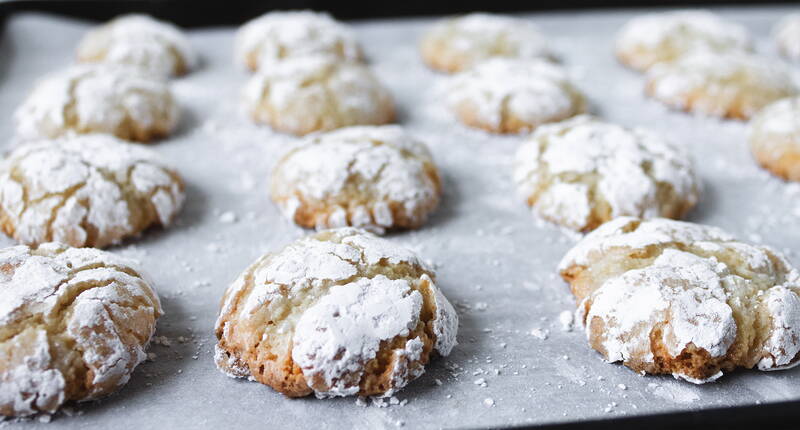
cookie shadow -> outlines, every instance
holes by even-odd
[[[187,136],[200,128],[201,122],[199,114],[194,110],[186,106],[181,106],[180,118],[176,128],[170,136],[158,142],[160,144],[166,143],[173,139],[182,138]]]
[[[719,212],[715,209],[718,205],[719,199],[718,190],[714,184],[705,178],[699,178],[702,185],[697,205],[689,211],[684,220],[699,223],[708,223],[715,212]]]
[[[443,227],[457,218],[460,206],[463,202],[463,192],[460,188],[461,183],[447,170],[440,167],[443,193],[439,205],[436,209],[429,217],[426,223],[422,226],[421,231]]]

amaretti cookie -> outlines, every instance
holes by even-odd
[[[254,121],[269,125],[278,131],[301,135],[316,131],[327,131],[351,125],[378,125],[392,122],[394,118],[394,105],[390,94],[367,67],[360,63],[344,62],[328,57],[303,57],[283,61],[261,70],[251,78],[244,90],[244,97],[247,110]]]
[[[423,60],[432,68],[441,71],[451,73],[465,70],[480,62],[496,57],[528,59],[535,58],[550,58],[551,54],[547,48],[546,40],[535,25],[525,20],[508,16],[482,13],[473,13],[467,15],[443,19],[433,25],[424,35],[419,44]]]
[[[515,133],[533,130],[541,124],[563,120],[585,111],[586,105],[584,96],[571,82],[565,69],[548,61],[536,59],[531,60],[505,59],[498,58],[488,60],[450,78],[445,87],[447,104],[461,122],[469,126],[497,133]]]
[[[313,393],[318,397],[357,395],[390,396],[421,375],[433,354],[447,356],[456,343],[458,319],[453,308],[434,282],[434,275],[412,251],[351,227],[325,231],[300,239],[279,252],[266,254],[253,263],[226,291],[216,326],[216,363],[220,370],[232,377],[247,378],[265,384],[290,397],[300,397]]]
[[[347,26],[335,20],[329,14],[310,11],[276,11],[265,14],[246,23],[237,32],[234,49],[236,62],[251,70],[258,70],[265,64],[269,65],[288,58],[315,56],[327,56],[346,61],[361,61],[362,52],[354,34]]]
[[[740,119],[748,119],[765,106],[779,99],[797,94],[797,89],[788,70],[780,64],[767,59],[747,54],[732,54],[714,55],[706,53],[699,53],[684,57],[673,63],[661,63],[649,69],[647,75],[646,91],[649,95],[675,109],[712,116]]]
[[[167,82],[132,66],[108,65],[80,65],[49,75],[38,82],[29,96],[15,113],[17,133],[21,139],[55,138],[69,134],[104,133],[111,134],[123,139],[145,142],[168,135],[174,128],[179,118],[179,110]]]
[[[62,244],[48,243],[33,248],[18,246],[0,249],[0,381],[0,416],[26,416],[38,413],[54,413],[66,402],[93,400],[112,393],[127,383],[136,366],[146,358],[145,350],[155,330],[156,321],[162,314],[159,298],[150,284],[131,261],[107,252],[89,248],[72,248]]]
[[[584,324],[589,344],[610,362],[622,362],[635,371],[656,374],[668,374],[695,383],[712,381],[737,368],[757,368],[761,370],[779,370],[797,365],[800,345],[800,275],[781,254],[767,247],[741,242],[717,228],[666,219],[643,220],[622,216],[607,223],[588,235],[565,255],[559,266],[562,277],[569,282],[578,303],[578,317]]]
[[[164,162],[155,152],[137,145],[125,143],[107,135],[82,135],[63,139],[30,142],[15,149],[0,162],[0,226],[5,233],[22,243],[32,245],[56,240],[77,247],[105,247],[137,234],[154,225],[167,226],[176,215],[184,202],[184,185],[178,173]]]
[[[351,127],[310,137],[282,157],[273,170],[271,188],[272,199],[278,204],[287,218],[304,227],[321,229],[334,227],[355,226],[378,232],[394,228],[416,228],[424,223],[429,213],[438,205],[441,193],[441,180],[428,148],[397,125]]]
[[[776,175],[787,180],[800,181],[800,96],[781,100],[766,107],[753,118],[749,126],[748,139],[754,157],[759,164]]]
[[[131,14],[118,17],[107,23],[88,32],[81,41],[77,49],[78,60],[82,62],[122,64],[140,67],[147,71],[161,76],[180,75],[188,73],[196,64],[197,56],[188,39],[179,28],[169,23],[157,20],[147,15]]]
[[[793,61],[800,61],[800,13],[788,15],[779,21],[773,29],[773,36],[779,53],[784,57]]]
[[[617,36],[615,49],[617,57],[622,63],[636,70],[643,71],[658,63],[670,63],[678,60],[691,53],[697,52],[710,53],[747,52],[752,49],[752,40],[747,30],[741,25],[725,20],[710,12],[702,10],[681,10],[642,15],[631,20],[621,29]]]
[[[659,217],[680,218],[697,203],[699,186],[690,159],[686,153],[654,133],[643,129],[629,129],[588,116],[580,116],[563,122],[541,126],[517,150],[514,167],[514,178],[520,194],[537,215],[547,220],[574,230],[589,231],[618,216]]]

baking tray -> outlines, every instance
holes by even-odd
[[[306,233],[284,220],[267,196],[267,178],[273,163],[298,140],[250,123],[240,110],[239,95],[248,75],[232,63],[233,27],[195,29],[188,32],[203,61],[200,69],[172,84],[184,114],[175,136],[151,146],[179,168],[187,183],[187,203],[174,227],[150,232],[111,250],[139,261],[154,280],[167,313],[158,324],[158,341],[149,349],[156,357],[138,367],[127,387],[107,399],[70,408],[47,424],[37,420],[8,424],[25,428],[321,428],[428,428],[503,427],[596,421],[600,427],[631,428],[642,425],[642,415],[669,414],[647,419],[647,427],[709,420],[797,418],[800,395],[800,369],[777,372],[740,371],[699,387],[667,376],[641,376],[622,366],[604,363],[587,344],[581,329],[564,330],[558,315],[575,307],[567,287],[556,275],[556,263],[576,239],[552,226],[536,222],[514,191],[510,165],[521,136],[497,136],[459,126],[440,104],[438,88],[443,76],[427,70],[419,59],[415,41],[433,19],[365,20],[354,24],[374,70],[396,97],[400,123],[428,143],[443,174],[445,193],[442,206],[422,230],[389,235],[390,239],[415,249],[437,267],[438,283],[460,312],[459,344],[450,356],[430,363],[427,373],[387,402],[358,402],[354,399],[287,399],[263,385],[227,378],[214,368],[212,329],[222,291],[247,265],[264,252],[277,249]],[[697,117],[671,111],[643,96],[641,76],[620,66],[611,55],[615,29],[642,10],[527,14],[552,39],[553,47],[591,101],[595,114],[627,126],[647,126],[690,150],[704,185],[702,201],[689,217],[693,221],[717,225],[745,239],[771,244],[799,264],[800,184],[788,185],[758,169],[747,151],[744,123]],[[0,133],[5,151],[13,142],[12,113],[38,77],[71,64],[76,43],[92,23],[51,15],[16,13],[7,18],[0,46]],[[776,56],[768,38],[770,26],[790,9],[771,7],[717,9],[722,15],[747,25],[758,38],[761,53]],[[14,242],[0,237],[0,247]]]

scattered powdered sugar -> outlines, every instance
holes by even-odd
[[[579,231],[586,226],[594,209],[604,203],[610,207],[612,217],[629,215],[649,218],[662,215],[662,207],[671,207],[673,202],[661,201],[660,188],[666,185],[672,189],[677,198],[690,207],[697,203],[699,186],[689,156],[678,147],[668,143],[652,132],[641,129],[629,129],[584,115],[558,123],[541,126],[517,151],[515,162],[514,177],[519,192],[526,200],[539,195],[532,208],[542,216]]]
[[[361,52],[354,34],[348,27],[336,21],[329,14],[310,11],[278,11],[265,14],[246,23],[237,32],[234,48],[237,63],[256,69],[263,69],[273,66],[275,62],[288,58],[325,55],[335,57],[342,60],[360,60]]]
[[[82,133],[90,132],[116,134],[126,127],[141,129],[162,129],[167,132],[177,124],[179,109],[173,98],[167,82],[133,67],[117,65],[92,64],[75,66],[49,75],[38,82],[26,100],[14,114],[18,136],[23,139],[54,138],[73,132]]]
[[[13,355],[5,357],[4,370],[0,372],[0,405],[11,408],[18,417],[41,412],[53,413],[66,400],[90,400],[106,394],[126,383],[132,370],[147,357],[144,351],[146,344],[134,339],[150,339],[161,311],[158,297],[146,281],[137,275],[135,265],[130,261],[99,250],[88,248],[72,248],[49,242],[36,249],[20,246],[0,250],[0,263],[4,268],[0,280],[5,298],[0,303],[0,323],[13,335],[4,341],[3,348],[15,350]],[[66,354],[72,347],[81,352],[81,361],[67,365],[52,358],[54,354]],[[87,380],[73,381],[74,370],[67,366],[88,367],[93,377]],[[81,398],[67,398],[73,384],[85,385],[87,391]],[[69,347],[59,338],[64,334],[76,344]],[[59,306],[66,305],[72,309],[69,313],[58,312]],[[120,337],[121,324],[131,336]]]
[[[39,243],[49,240],[63,241],[74,246],[86,246],[89,235],[85,225],[92,226],[94,236],[92,246],[102,247],[138,232],[132,213],[137,213],[151,205],[159,219],[145,220],[145,225],[153,223],[167,225],[176,215],[184,201],[183,187],[174,170],[166,166],[157,153],[137,145],[125,143],[109,135],[79,135],[50,141],[35,141],[19,147],[7,156],[0,165],[0,204],[14,229],[16,238],[25,243]],[[128,202],[136,202],[142,208],[130,208]],[[136,193],[132,197],[125,193]]]
[[[779,21],[775,26],[773,32],[773,36],[779,52],[785,57],[794,61],[800,60],[800,14],[789,14]]]

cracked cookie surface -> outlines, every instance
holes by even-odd
[[[216,326],[216,360],[218,368],[229,376],[247,378],[267,385],[288,396],[297,397],[313,394],[319,397],[358,395],[389,396],[422,374],[433,352],[446,357],[456,343],[458,318],[452,306],[434,283],[434,275],[413,252],[363,231],[349,227],[325,231],[298,240],[279,252],[266,254],[253,263],[225,292]]]
[[[260,71],[251,78],[244,90],[245,105],[254,122],[266,124],[278,131],[300,135],[316,131],[327,131],[347,126],[385,124],[394,121],[394,107],[391,95],[367,67],[360,63],[344,62],[328,57],[302,57],[282,61]]]
[[[589,231],[618,216],[661,217],[680,218],[697,203],[699,186],[689,156],[654,133],[643,129],[629,129],[588,116],[580,116],[562,122],[542,126],[518,149],[515,160],[514,177],[519,193],[538,216],[574,230]]]
[[[800,273],[779,253],[767,247],[741,242],[718,228],[661,218],[646,220],[628,217],[621,217],[607,223],[588,235],[566,254],[559,266],[561,276],[569,282],[578,304],[577,314],[584,325],[589,344],[611,362],[620,361],[635,371],[656,374],[669,374],[696,384],[711,381],[739,367],[775,370],[791,367],[798,363],[800,346]]]
[[[59,137],[70,134],[108,133],[126,140],[145,142],[168,135],[174,128],[179,118],[179,110],[166,81],[131,66],[96,64],[83,64],[48,75],[37,83],[28,97],[16,111],[14,117],[18,136],[27,140]]]
[[[150,16],[139,14],[129,14],[118,17],[103,25],[89,31],[80,42],[77,51],[78,60],[82,62],[119,64],[135,66],[160,76],[181,75],[188,73],[197,63],[196,54],[188,39],[179,28],[169,23],[157,20]]]
[[[550,58],[550,54],[544,37],[535,25],[525,20],[509,16],[481,13],[473,13],[467,15],[444,19],[436,23],[426,32],[421,41],[420,48],[423,59],[428,66],[436,70],[451,73],[465,70],[482,61],[495,57],[528,59],[533,58]]]
[[[428,148],[397,126],[363,126],[347,128],[307,138],[305,142],[290,151],[279,160],[272,174],[271,190],[272,198],[279,206],[287,218],[304,227],[320,229],[349,226],[365,228],[377,232],[393,228],[416,228],[423,224],[429,214],[438,204],[441,193],[441,180]]]
[[[116,391],[128,381],[135,367],[146,358],[145,349],[155,329],[156,320],[163,314],[157,294],[130,261],[107,252],[89,248],[72,248],[58,243],[47,243],[35,248],[18,246],[0,249],[0,383],[0,416],[25,416],[41,412],[53,413],[65,402],[93,400]]]
[[[748,135],[749,144],[754,157],[760,165],[781,178],[793,181],[800,181],[800,97],[795,97],[780,100],[766,107],[753,118],[749,126]]]
[[[615,45],[616,56],[624,64],[639,71],[644,71],[658,63],[669,63],[674,62],[687,55],[696,52],[714,53],[747,52],[752,51],[752,40],[746,28],[738,24],[725,20],[713,13],[703,10],[681,10],[648,14],[636,17],[628,22],[618,33]]]
[[[77,247],[105,247],[137,234],[154,225],[167,226],[176,215],[184,202],[184,184],[176,171],[166,165],[155,152],[137,145],[125,143],[107,135],[82,135],[54,140],[30,142],[15,149],[0,164],[0,225],[5,233],[22,243],[32,245],[56,240]]]
[[[559,121],[586,111],[585,97],[571,82],[565,69],[546,60],[535,59],[529,60],[494,58],[481,63],[472,68],[453,76],[446,82],[445,93],[446,104],[461,122],[469,126],[497,133],[514,133],[530,131],[545,123]]]
[[[347,26],[333,19],[329,14],[310,11],[276,11],[267,13],[244,24],[237,32],[235,43],[235,54],[236,62],[254,71],[264,67],[270,67],[277,62],[291,58],[314,56],[329,56],[337,60],[350,61],[361,61],[362,52],[354,34]]]
[[[742,53],[714,54],[699,52],[682,58],[672,63],[660,63],[649,69],[646,75],[646,94],[674,109],[710,116],[738,119],[748,119],[769,104],[780,99],[798,94],[798,90],[788,70],[781,64],[758,56]]]

